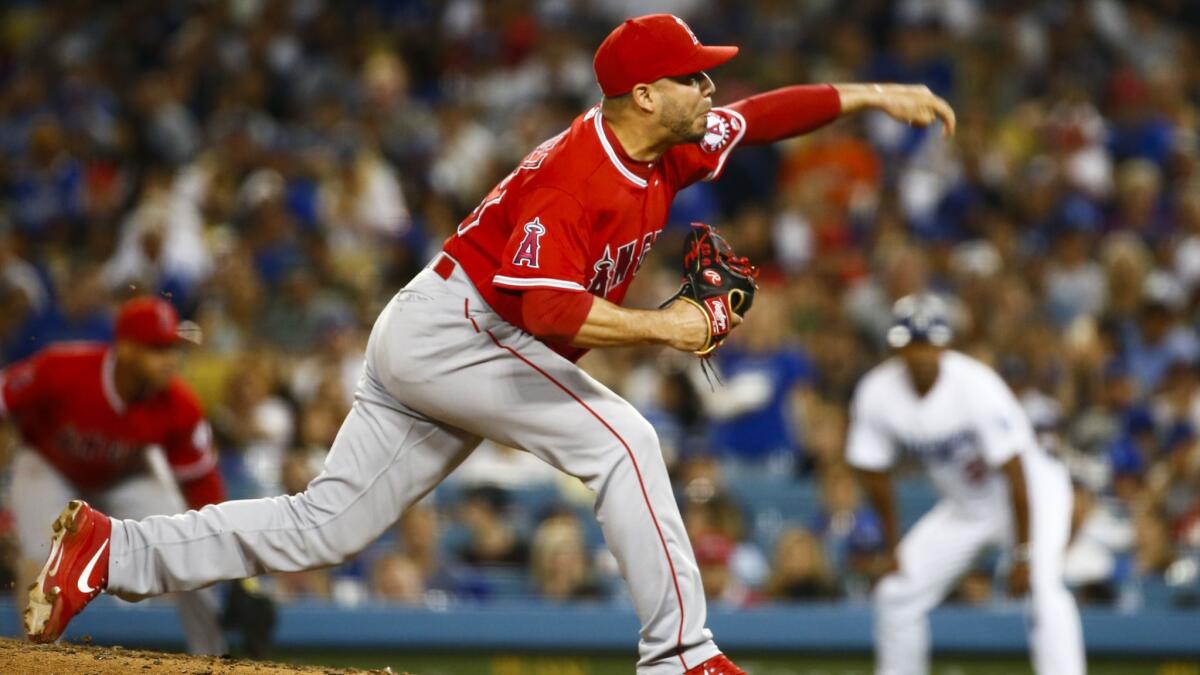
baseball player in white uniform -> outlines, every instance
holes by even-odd
[[[719,178],[730,152],[739,144],[766,143],[812,131],[848,112],[875,107],[916,126],[941,121],[947,134],[954,130],[954,111],[925,87],[864,84],[786,87],[713,109],[714,84],[706,72],[735,56],[737,47],[703,46],[682,20],[662,13],[628,20],[610,34],[595,53],[594,68],[605,99],[534,150],[465,218],[436,260],[393,298],[374,324],[354,404],[334,442],[322,473],[299,495],[224,503],[173,517],[118,521],[76,501],[58,519],[50,557],[58,561],[33,586],[25,630],[35,641],[53,640],[100,589],[124,596],[154,595],[272,571],[293,571],[340,563],[364,548],[458,465],[485,438],[527,451],[581,480],[596,493],[596,515],[626,581],[640,622],[639,675],[740,675],[743,671],[721,654],[706,626],[706,610],[699,572],[670,484],[654,428],[630,405],[573,363],[590,348],[658,343],[686,351],[702,350],[714,333],[715,317],[726,330],[740,319],[682,301],[658,310],[626,309],[619,304],[663,227],[675,193],[694,182]]]
[[[897,300],[887,341],[897,354],[865,374],[854,395],[846,458],[858,474],[883,522],[891,565],[874,590],[877,673],[881,675],[914,675],[928,673],[929,632],[927,613],[942,601],[979,553],[990,546],[1007,547],[1011,553],[1009,592],[1015,596],[1030,595],[1029,638],[1034,668],[1039,675],[1081,675],[1086,669],[1079,614],[1073,598],[1064,585],[1062,565],[1070,532],[1072,493],[1067,469],[1039,448],[1031,425],[1012,392],[992,369],[969,356],[946,348],[953,336],[940,298],[922,293]],[[903,453],[923,465],[942,498],[900,541],[889,472]]]

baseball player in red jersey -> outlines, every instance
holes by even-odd
[[[116,516],[134,518],[183,511],[186,505],[196,508],[225,498],[208,427],[196,397],[175,374],[178,320],[172,307],[164,301],[147,297],[128,301],[118,311],[114,344],[77,342],[53,345],[0,371],[0,416],[15,424],[24,443],[12,462],[11,509],[15,517],[22,558],[18,574],[26,584],[33,581],[49,550],[44,528],[55,519],[64,501],[80,496],[104,505]],[[211,594],[188,593],[178,596],[178,608],[191,652],[222,655],[226,647]]]
[[[605,99],[575,119],[570,128],[539,146],[466,217],[434,262],[395,296],[375,322],[353,407],[335,441],[322,472],[301,495],[221,504],[175,517],[118,522],[79,502],[60,515],[62,564],[56,573],[43,575],[34,596],[58,587],[26,629],[34,640],[53,639],[94,594],[75,591],[81,577],[86,587],[137,596],[196,588],[221,580],[339,563],[362,549],[455,468],[483,438],[526,450],[581,480],[596,493],[596,516],[626,579],[642,626],[637,671],[641,675],[742,673],[720,652],[707,629],[703,587],[652,426],[630,405],[573,364],[588,348],[659,343],[688,352],[702,347],[709,339],[709,316],[691,303],[676,302],[661,310],[625,310],[619,303],[663,226],[674,194],[693,182],[719,178],[730,152],[741,144],[770,142],[816,129],[848,112],[874,106],[915,125],[941,120],[952,132],[953,111],[925,88],[867,84],[787,87],[714,109],[711,103],[714,86],[706,71],[734,57],[738,48],[703,46],[683,21],[667,14],[628,19],[608,36],[595,53],[594,68]]]

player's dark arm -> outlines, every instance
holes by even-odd
[[[742,116],[747,126],[742,144],[768,143],[811,132],[845,115],[868,109],[878,109],[903,122],[923,127],[940,118],[947,135],[953,133],[956,125],[955,115],[949,104],[922,85],[868,84],[834,84],[830,85],[802,85],[781,88],[739,100],[727,106]]]
[[[1013,551],[1012,565],[1009,571],[1008,586],[1009,594],[1014,597],[1024,596],[1029,590],[1031,577],[1030,568],[1030,541],[1029,504],[1025,476],[1019,454],[1010,459],[1000,468],[1009,485],[1015,531],[1016,546]]]
[[[893,491],[893,485],[889,471],[874,471],[862,469],[855,469],[860,484],[865,492],[871,505],[880,518],[883,530],[884,542],[888,553],[894,553],[899,541],[898,519]]]
[[[539,289],[525,292],[522,302],[522,316],[528,329],[538,338],[565,342],[583,349],[648,344],[664,344],[683,351],[692,351],[702,347],[707,337],[707,319],[699,308],[684,302],[677,302],[661,310],[646,310],[625,308],[584,292]],[[733,321],[735,325],[740,321],[735,314]]]
[[[1014,533],[1018,552],[1023,551],[1027,552],[1030,539],[1029,504],[1025,475],[1019,454],[1008,460],[1001,468],[1009,486],[1015,529]]]

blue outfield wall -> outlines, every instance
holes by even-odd
[[[370,604],[348,609],[327,604],[300,602],[281,607],[275,642],[281,648],[311,649],[368,648],[405,650],[608,651],[630,651],[636,643],[638,626],[632,611],[608,606],[562,606],[517,602],[436,611]],[[868,652],[871,647],[869,606],[840,604],[767,607],[740,611],[710,610],[709,626],[724,649],[751,652]],[[1089,609],[1082,614],[1088,653],[1098,655],[1200,656],[1200,612],[1148,609],[1132,613]],[[162,602],[129,604],[104,596],[73,622],[67,636],[74,641],[89,635],[96,643],[135,646],[179,647],[182,643],[180,625],[171,606]],[[936,651],[967,653],[1021,652],[1025,649],[1025,618],[1018,606],[1002,609],[944,608],[932,613],[933,646]],[[0,603],[0,633],[18,635],[16,612],[11,602]]]

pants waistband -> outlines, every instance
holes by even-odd
[[[433,271],[444,280],[449,280],[450,276],[454,271],[457,266],[455,262],[450,257],[444,253],[439,253],[436,259],[431,265]]]
[[[470,300],[472,307],[488,307],[482,296],[467,273],[464,267],[448,254],[440,251],[437,256],[426,266],[426,270],[430,271],[446,284],[452,292],[465,294]]]

